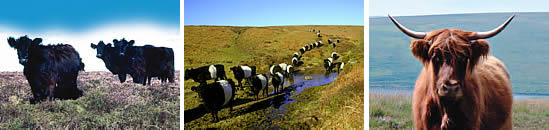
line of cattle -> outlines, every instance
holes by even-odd
[[[27,79],[32,91],[33,97],[30,103],[37,103],[45,99],[52,100],[56,98],[63,99],[76,99],[82,96],[83,92],[77,88],[77,79],[79,71],[84,71],[84,64],[78,52],[72,46],[67,44],[47,45],[41,45],[42,38],[29,39],[26,35],[16,39],[10,36],[7,41],[11,47],[17,50],[19,63],[24,66],[24,74]],[[174,83],[174,53],[172,48],[160,47],[155,47],[151,45],[139,46],[133,46],[134,40],[127,41],[123,38],[122,40],[113,39],[114,47],[110,43],[106,45],[101,41],[96,45],[92,43],[91,47],[97,50],[97,57],[103,60],[108,70],[119,77],[121,83],[125,82],[126,78],[126,74],[130,74],[133,78],[134,83],[146,84],[150,85],[152,77],[158,77],[163,83],[168,79],[170,83]]]
[[[232,110],[236,89],[236,84],[232,79],[228,79],[225,73],[224,65],[218,64],[213,65],[209,65],[196,68],[186,69],[185,72],[185,80],[191,79],[196,82],[200,83],[199,86],[192,87],[191,90],[197,92],[200,100],[207,111],[211,113],[215,122],[219,121],[217,114],[217,112],[227,106]],[[295,71],[293,66],[285,63],[281,63],[277,65],[269,65],[269,74],[258,74],[255,66],[244,65],[231,67],[230,69],[233,73],[235,78],[238,82],[239,89],[242,89],[242,80],[246,79],[246,83],[250,84],[250,89],[255,96],[255,100],[259,99],[260,92],[263,91],[264,98],[268,96],[269,77],[274,89],[274,94],[278,94],[283,89],[284,79],[293,77]],[[321,40],[310,44],[306,44],[305,46],[299,49],[301,55],[297,52],[293,53],[291,63],[297,67],[304,64],[301,59],[306,52],[324,45]],[[340,57],[336,52],[332,52],[329,58],[324,60],[324,67],[327,72],[332,72],[332,69],[337,67],[338,73],[342,68],[343,70],[344,62],[332,62]],[[332,40],[328,38],[328,43],[333,45],[334,49],[336,47],[336,43],[340,42],[339,38],[332,42]],[[214,83],[208,84],[206,80],[214,80]]]

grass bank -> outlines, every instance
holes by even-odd
[[[411,106],[411,95],[386,95],[371,93],[370,98],[369,114],[370,122],[369,120],[370,128],[377,129],[381,128],[386,129],[409,129],[413,128],[413,118]],[[541,98],[539,99],[522,99],[514,100],[512,109],[513,123],[513,127],[516,129],[549,129],[549,98]]]

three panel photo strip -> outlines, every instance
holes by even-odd
[[[243,0],[176,0],[156,1],[110,0],[80,1],[59,0],[55,1],[5,1],[0,16],[0,36],[6,39],[0,50],[0,111],[0,129],[279,129],[401,129],[434,130],[444,129],[471,130],[549,129],[549,62],[545,53],[549,50],[549,9],[545,7],[548,2],[532,0],[518,1],[449,1],[427,0],[417,1],[395,0],[300,0],[257,1]]]

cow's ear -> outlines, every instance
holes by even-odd
[[[113,45],[110,43],[109,43],[105,46],[110,47]]]
[[[15,39],[13,37],[9,37],[8,40],[8,44],[9,42],[10,47],[13,47],[11,48],[15,47],[16,43]]]
[[[471,58],[470,66],[474,66],[479,60],[487,56],[489,52],[489,45],[487,41],[483,40],[477,40],[473,42],[472,41],[471,48],[472,51],[471,55],[470,60]]]
[[[414,56],[419,60],[424,63],[428,62],[429,60],[428,51],[430,47],[430,46],[426,40],[421,39],[419,40],[412,40],[410,46],[411,51],[413,55]]]
[[[92,43],[91,42],[91,47],[92,49],[96,49],[97,47],[97,45],[96,45]]]
[[[42,39],[40,38],[35,38],[32,42],[32,46],[38,46],[42,41]]]
[[[113,39],[113,43],[115,43],[115,44],[119,42],[117,39]]]
[[[132,45],[136,42],[134,40],[130,40],[129,43],[130,46],[134,46]]]

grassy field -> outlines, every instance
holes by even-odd
[[[341,43],[335,48],[328,46],[314,49],[303,55],[304,65],[295,69],[300,70],[318,68],[322,67],[322,60],[328,57],[334,51],[343,56],[338,61],[346,62],[345,71],[332,83],[322,86],[308,88],[300,94],[292,96],[297,102],[284,106],[287,110],[272,107],[272,100],[279,100],[282,95],[271,96],[254,102],[253,97],[246,88],[242,91],[237,91],[235,110],[231,114],[227,108],[219,112],[220,121],[213,124],[211,114],[205,114],[200,105],[197,94],[189,89],[199,84],[190,80],[184,82],[184,94],[185,128],[192,128],[196,127],[205,128],[223,128],[227,127],[240,128],[292,128],[301,127],[305,128],[330,127],[343,128],[347,127],[362,128],[362,113],[351,122],[341,122],[346,119],[342,115],[350,113],[336,110],[354,108],[356,112],[363,113],[363,104],[362,100],[363,90],[363,79],[357,76],[363,77],[363,61],[364,35],[363,26],[285,26],[251,27],[209,26],[184,26],[185,40],[185,69],[192,68],[213,64],[224,64],[227,78],[234,79],[233,73],[228,69],[233,66],[245,64],[257,67],[258,73],[267,73],[269,64],[290,63],[292,54],[306,44],[321,40],[324,44],[328,45],[327,39],[341,38]],[[316,103],[324,103],[324,98],[334,98],[331,104],[317,109]],[[315,33],[306,31],[310,28],[320,29],[323,37],[318,39]],[[320,94],[328,91],[334,91],[338,93],[331,93],[330,97],[325,97]],[[301,123],[304,118],[316,120],[312,122]],[[326,126],[327,123],[332,124],[340,121],[340,125]],[[360,80],[339,78],[352,76]],[[310,118],[310,114],[318,114],[319,117]],[[347,86],[343,89],[331,90]],[[352,81],[348,84],[342,83]],[[348,70],[356,70],[356,72]],[[296,106],[293,104],[301,104]],[[286,114],[278,114],[282,112]]]
[[[411,95],[384,95],[372,93],[369,96],[370,100],[369,104],[369,127],[375,129],[409,129],[413,128],[413,117],[411,107]],[[549,98],[542,98],[540,99],[522,99],[514,100],[513,107],[513,127],[516,129],[549,129]]]
[[[39,104],[29,104],[29,100],[32,96],[30,88],[27,81],[22,72],[0,72],[0,110],[0,129],[30,128],[51,129],[80,129],[103,128],[117,128],[126,129],[145,128],[149,129],[154,128],[180,128],[179,115],[180,109],[179,100],[179,70],[176,74],[175,83],[162,85],[159,80],[154,79],[151,86],[145,86],[132,83],[131,78],[123,84],[119,83],[118,77],[113,75],[109,72],[80,72],[77,83],[79,88],[84,92],[83,96],[75,100],[65,100],[45,101]]]

